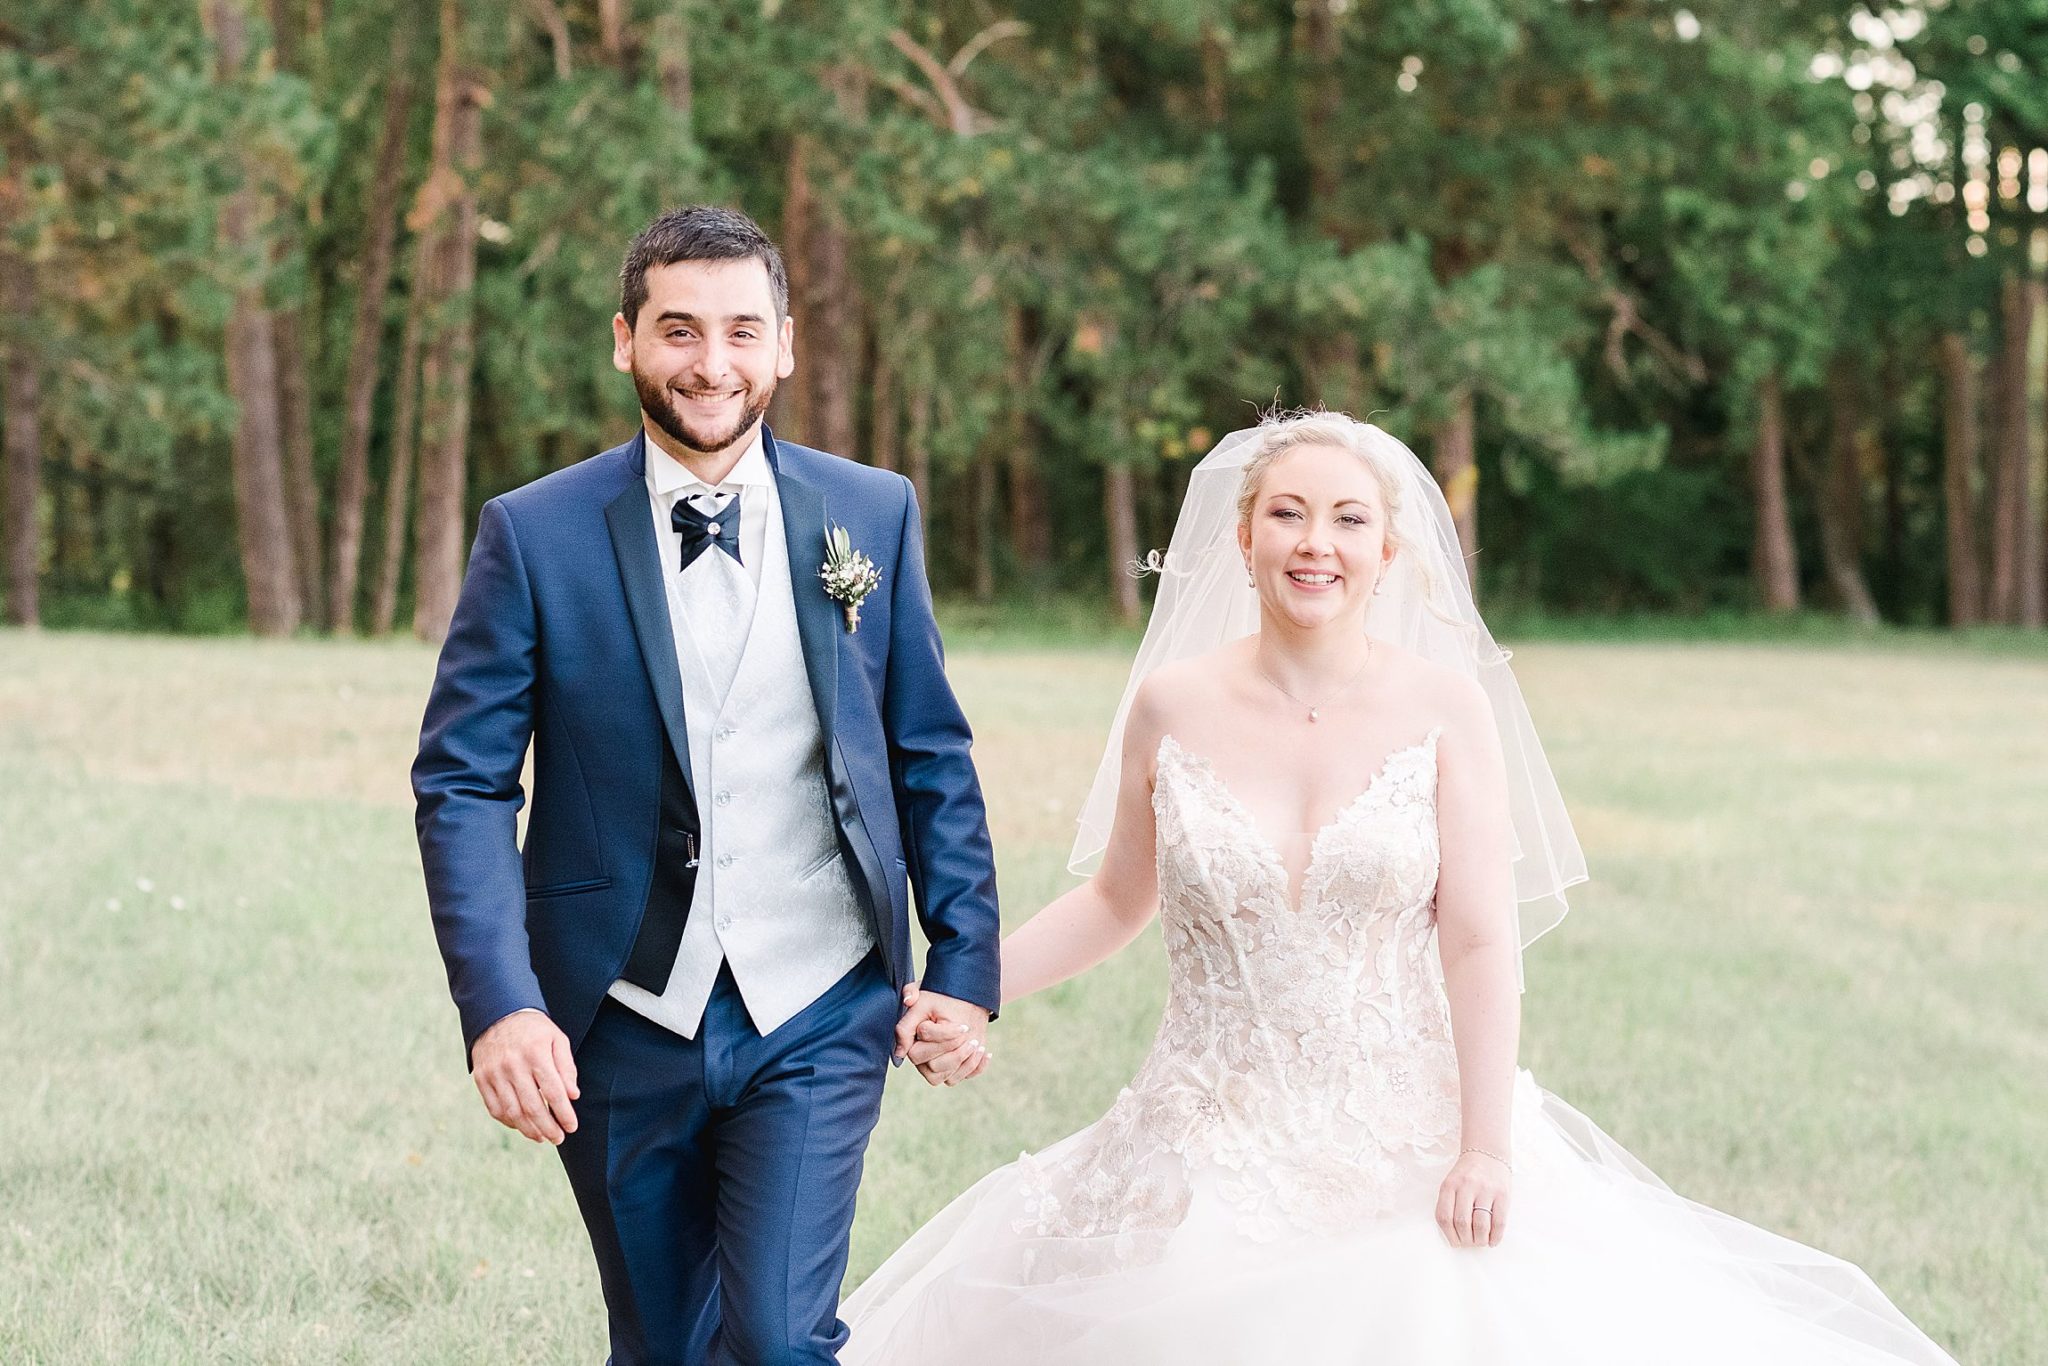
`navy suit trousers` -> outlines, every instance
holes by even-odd
[[[608,1308],[613,1366],[777,1366],[781,1363],[833,1363],[848,1334],[836,1313],[864,1153],[878,1115],[900,1008],[880,955],[873,952],[804,1010],[764,1038],[755,1030],[728,969],[722,969],[695,1039],[683,1039],[607,997],[578,1052],[579,1127],[559,1149],[590,1235]]]

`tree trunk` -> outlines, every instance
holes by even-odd
[[[1039,470],[1040,436],[1031,401],[1035,386],[1032,359],[1038,343],[1036,318],[1027,310],[1012,303],[1006,310],[1006,364],[1009,393],[1004,452],[1009,498],[1008,505],[1009,541],[1025,572],[1035,578],[1045,572],[1051,560],[1051,534],[1045,486]]]
[[[1327,231],[1338,226],[1337,195],[1344,181],[1350,144],[1335,134],[1342,120],[1345,100],[1345,73],[1342,57],[1341,15],[1350,7],[1348,0],[1304,0],[1295,7],[1298,18],[1297,43],[1305,53],[1307,78],[1302,87],[1304,107],[1300,112],[1302,128],[1316,131],[1307,141],[1312,222],[1334,240],[1344,240],[1338,232]]]
[[[226,328],[225,355],[228,389],[239,411],[231,451],[240,555],[252,630],[261,636],[288,636],[300,623],[300,603],[285,480],[273,317],[265,305],[260,281],[247,281],[236,287]],[[231,194],[221,210],[220,226],[224,255],[245,271],[265,255],[258,250],[258,191],[247,182]],[[247,55],[247,18],[236,0],[209,0],[217,49],[219,80],[225,85],[237,78]],[[256,168],[245,165],[245,176],[253,180]]]
[[[2021,386],[2020,420],[2027,433],[2018,482],[2022,497],[2018,560],[2020,578],[2018,614],[2020,624],[2033,629],[2048,625],[2048,533],[2033,502],[2036,485],[2034,443],[2030,422],[2032,407],[2026,392],[2030,378],[2026,361],[2028,351],[2019,359],[2018,372],[2025,377]],[[2030,284],[2030,316],[2039,318],[2048,304],[2048,292],[2038,278]]]
[[[1991,457],[1989,619],[2013,624],[2021,620],[2025,534],[2029,503],[2028,476],[2031,463],[2031,429],[2028,410],[2029,355],[2033,324],[2033,292],[2024,278],[2014,274],[2005,280],[2001,294],[2002,348],[1996,363],[1994,387],[1995,447]]]
[[[298,70],[298,57],[305,25],[302,11],[305,0],[267,0],[267,14],[277,69],[293,73]]]
[[[616,68],[623,70],[626,64],[625,22],[625,0],[597,0],[601,49],[607,61]]]
[[[1770,614],[1794,612],[1800,607],[1799,582],[1786,487],[1783,397],[1780,379],[1774,370],[1761,379],[1756,395],[1757,413],[1751,467],[1756,522],[1753,546],[1753,571],[1762,606]]]
[[[83,537],[79,529],[78,507],[80,499],[75,457],[60,453],[55,467],[59,475],[51,491],[52,528],[51,543],[51,577],[59,587],[76,585],[83,578],[86,553],[81,544]]]
[[[1452,395],[1450,416],[1438,432],[1435,444],[1435,475],[1451,511],[1476,598],[1479,577],[1474,557],[1477,552],[1477,495],[1479,474],[1476,463],[1476,418],[1474,397],[1469,386],[1461,387]]]
[[[814,213],[810,174],[814,140],[808,133],[799,132],[792,138],[786,175],[780,245],[783,251],[788,282],[790,314],[794,323],[795,368],[788,379],[779,384],[772,421],[807,444],[820,445],[812,429],[815,406],[811,396],[813,377],[809,366],[808,299],[812,289],[812,264],[806,249],[811,238]]]
[[[84,551],[83,562],[87,568],[88,580],[96,593],[108,591],[110,584],[109,561],[110,520],[108,513],[109,478],[103,468],[95,468],[90,455],[81,455],[76,464],[87,510],[80,532]]]
[[[1883,562],[1887,567],[1887,576],[1893,586],[1891,594],[1894,616],[1903,619],[1907,610],[1905,597],[1906,529],[1906,481],[1903,463],[1890,449],[1875,449],[1876,434],[1865,432],[1866,450],[1874,452],[1875,458],[1865,457],[1863,467],[1867,469],[1874,465],[1881,469],[1884,517]],[[1884,393],[1898,393],[1896,384],[1885,387]]]
[[[371,613],[371,634],[388,636],[394,627],[408,535],[415,466],[420,349],[423,330],[424,296],[418,285],[419,268],[414,269],[414,293],[409,300],[396,379],[390,460],[386,478],[383,523],[382,561]],[[416,259],[425,255],[416,249]]]
[[[905,473],[912,483],[920,506],[928,519],[931,505],[931,464],[930,435],[932,430],[935,380],[928,357],[914,368],[909,394],[905,454]],[[913,317],[913,335],[926,335],[916,329],[929,326],[929,318]]]
[[[797,331],[798,365],[811,373],[808,444],[850,458],[857,458],[855,388],[859,349],[858,301],[849,263],[849,235],[830,209],[818,216],[810,241],[812,293]]]
[[[6,621],[29,628],[39,624],[40,529],[39,525],[42,479],[40,361],[34,344],[35,278],[33,265],[0,241],[0,423],[0,452],[4,452],[4,534],[7,580]],[[5,232],[5,216],[0,214],[0,232]]]
[[[556,80],[566,81],[573,76],[573,49],[567,16],[555,0],[528,0],[535,18],[548,35]]]
[[[817,178],[826,169],[818,140],[799,136],[800,156],[793,157],[790,175],[790,211],[786,216],[784,247],[791,255],[792,310],[795,318],[796,374],[802,392],[802,439],[809,445],[857,459],[856,388],[860,349],[859,295],[851,263],[851,236],[842,217],[843,168],[830,166],[826,195],[819,197]],[[842,118],[857,123],[866,96],[865,82],[857,68],[843,62],[831,68],[824,77]],[[799,289],[797,260],[801,260],[801,285]]]
[[[417,518],[415,634],[431,643],[443,640],[459,593],[463,562],[469,393],[474,350],[472,303],[478,211],[473,181],[481,162],[481,115],[489,97],[478,76],[462,62],[458,0],[442,0],[442,48],[437,90],[434,169],[422,194],[432,249],[428,252],[429,330],[423,346],[419,508]]]
[[[1340,194],[1349,170],[1350,143],[1340,135],[1346,96],[1342,25],[1349,0],[1304,0],[1294,8],[1297,16],[1295,40],[1303,55],[1300,126],[1315,132],[1305,142],[1309,176],[1308,220],[1316,233],[1347,252],[1358,245],[1359,223],[1341,210]],[[1364,362],[1356,329],[1360,320],[1339,314],[1308,344],[1307,369],[1313,392],[1309,400],[1342,411],[1360,411],[1365,400]]]
[[[405,134],[414,91],[407,72],[406,23],[401,18],[394,33],[380,139],[366,205],[368,234],[354,318],[345,400],[345,427],[336,485],[328,623],[333,630],[347,634],[355,629],[356,602],[368,496],[368,462],[386,303],[395,244],[400,189],[405,157]]]
[[[138,577],[141,588],[161,621],[175,628],[182,615],[182,590],[185,572],[175,512],[163,503],[158,503],[147,515],[143,525]]]
[[[275,311],[272,334],[278,387],[283,463],[295,555],[295,577],[299,586],[302,620],[316,628],[324,625],[326,616],[320,488],[314,462],[310,380],[303,310],[295,305]]]
[[[1862,626],[1875,626],[1881,617],[1864,575],[1861,562],[1863,494],[1859,439],[1862,414],[1853,371],[1842,361],[1831,369],[1828,388],[1831,424],[1828,460],[1818,493],[1822,547],[1831,587],[1843,611]]]
[[[1947,553],[1949,624],[1960,627],[1982,620],[1983,600],[1982,567],[1977,530],[1977,473],[1979,444],[1975,366],[1966,338],[1958,332],[1944,332],[1938,341],[1938,360],[1943,382],[1945,520]]]
[[[668,6],[655,21],[656,62],[658,77],[665,103],[678,114],[685,128],[691,127],[693,120],[693,77],[690,47],[690,30],[687,11],[690,0],[669,0]]]
[[[986,439],[968,452],[964,467],[957,471],[966,484],[966,535],[964,539],[969,559],[969,590],[976,603],[991,603],[995,596],[996,564],[994,531],[997,495],[997,467]],[[957,389],[939,384],[934,395],[939,427],[957,435],[960,429]]]
[[[2042,520],[2035,524],[2035,538],[2034,582],[2041,611],[2033,620],[2035,625],[2044,625],[2043,618],[2048,618],[2048,481],[2044,481],[2041,514]],[[2048,431],[2044,431],[2044,461],[2048,461]],[[2048,394],[2048,374],[2044,374],[2044,394]]]
[[[1203,21],[1201,31],[1201,84],[1203,117],[1211,128],[1222,128],[1228,114],[1229,44],[1222,30],[1212,17]]]
[[[1134,479],[1129,463],[1113,460],[1105,469],[1104,503],[1108,537],[1109,578],[1113,614],[1120,624],[1130,627],[1139,623],[1142,610],[1137,580],[1130,571],[1138,556],[1139,541]]]
[[[324,584],[320,489],[315,469],[307,311],[296,302],[275,309],[272,334],[277,379],[287,499],[292,519],[292,536],[303,620],[318,627],[325,620],[327,603]],[[298,0],[268,0],[274,65],[279,72],[299,74],[301,22]],[[273,260],[284,262],[297,248],[300,208],[282,193],[277,200],[281,225],[272,235]]]
[[[998,499],[998,466],[993,454],[985,446],[974,453],[970,470],[974,553],[972,590],[975,601],[984,604],[993,602],[996,596],[997,526],[996,506]]]
[[[871,464],[886,470],[897,470],[901,463],[901,415],[899,408],[897,352],[878,323],[871,322],[867,330],[871,357],[869,389],[870,397],[868,456]]]
[[[239,409],[232,450],[239,547],[247,594],[250,627],[260,636],[285,636],[296,630],[300,620],[300,603],[285,493],[271,315],[262,306],[255,286],[238,290],[226,328],[227,386]],[[223,217],[246,225],[250,211],[230,203]],[[229,228],[230,235],[241,235],[241,227]]]

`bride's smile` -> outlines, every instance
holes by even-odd
[[[1361,620],[1385,565],[1397,548],[1386,534],[1386,497],[1373,470],[1353,454],[1333,446],[1305,445],[1281,453],[1247,480],[1251,515],[1243,521],[1238,540],[1266,614],[1300,630]]]

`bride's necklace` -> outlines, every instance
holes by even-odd
[[[1308,708],[1308,722],[1318,722],[1320,710],[1344,694],[1357,682],[1371,662],[1373,641],[1368,636],[1365,659],[1354,673],[1341,685],[1320,703],[1311,703],[1298,697],[1277,681],[1254,658],[1254,667],[1265,680],[1281,693],[1299,705]]]

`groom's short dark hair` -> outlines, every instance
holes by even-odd
[[[766,268],[778,321],[788,315],[788,278],[783,259],[775,244],[751,218],[737,210],[715,205],[692,205],[666,211],[633,238],[620,272],[621,313],[630,327],[637,325],[637,314],[648,298],[645,276],[649,268],[687,261],[759,260]]]

